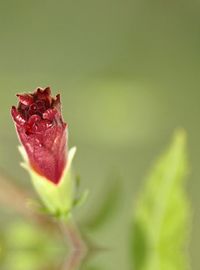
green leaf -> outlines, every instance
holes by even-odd
[[[132,233],[131,244],[131,253],[133,260],[134,269],[139,270],[183,270],[188,269],[188,260],[187,251],[189,224],[189,205],[185,191],[184,179],[188,170],[186,155],[186,135],[184,131],[180,129],[175,135],[172,143],[168,150],[161,157],[156,163],[146,182],[143,190],[140,195],[135,211]]]
[[[122,191],[119,179],[115,179],[109,182],[106,186],[106,191],[104,191],[100,192],[103,194],[102,198],[101,203],[100,205],[96,207],[96,209],[92,212],[91,217],[89,217],[85,223],[86,227],[90,230],[96,230],[103,226],[113,215],[116,209],[119,204],[120,198]]]
[[[78,197],[74,199],[73,205],[74,207],[81,206],[87,201],[89,194],[89,190],[85,190],[85,191],[81,193]]]

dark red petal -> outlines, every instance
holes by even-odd
[[[34,95],[37,100],[44,100],[50,103],[48,104],[51,104],[52,99],[51,95],[51,91],[49,87],[48,87],[44,89],[40,88],[38,88],[36,92],[35,91]]]
[[[18,94],[16,95],[21,103],[27,106],[32,104],[34,101],[33,96],[29,94]]]
[[[43,119],[46,119],[52,121],[57,113],[58,112],[54,109],[49,109],[45,111],[42,116],[43,116]]]
[[[56,98],[52,100],[52,107],[55,108],[57,108],[55,109],[61,113],[61,107],[60,94],[59,94],[55,96],[57,97]]]
[[[15,106],[12,106],[11,113],[11,114],[13,118],[16,123],[16,124],[20,125],[20,126],[25,124],[26,122],[26,121],[21,115],[18,111]]]
[[[51,91],[49,87],[45,88],[46,89],[38,88],[35,92],[28,94],[21,94],[17,95],[19,99],[18,107],[12,107],[11,112],[13,118],[15,122],[17,131],[20,139],[27,153],[30,164],[39,174],[45,177],[56,185],[60,181],[67,162],[67,124],[63,122],[61,111],[60,95],[57,95],[55,99],[51,95]]]
[[[33,115],[29,118],[28,123],[30,125],[32,125],[37,122],[41,120],[41,117],[38,115]]]

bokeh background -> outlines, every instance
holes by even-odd
[[[177,0],[171,1],[124,0],[78,1],[58,0],[28,1],[22,0],[14,1],[0,1],[0,167],[12,177],[16,183],[32,190],[28,176],[19,166],[20,156],[17,150],[18,142],[10,115],[10,106],[16,103],[16,92],[31,91],[37,87],[51,86],[54,94],[61,92],[64,116],[69,124],[69,146],[77,145],[78,150],[75,163],[75,170],[81,177],[81,187],[90,189],[90,195],[87,204],[75,213],[78,220],[86,220],[96,212],[111,182],[116,178],[121,190],[116,209],[100,229],[88,231],[97,242],[109,248],[109,252],[103,252],[91,260],[90,269],[129,269],[129,255],[128,248],[130,219],[134,209],[134,200],[153,161],[168,143],[172,133],[176,127],[184,127],[188,134],[188,149],[190,160],[190,173],[188,177],[188,194],[193,206],[193,227],[190,248],[192,269],[199,269],[200,220],[199,205],[200,151],[199,136],[200,92],[199,88],[200,74],[200,1]],[[5,221],[8,215],[6,209],[2,209],[1,219]]]

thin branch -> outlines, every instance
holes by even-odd
[[[84,258],[81,253],[80,251],[73,251],[64,263],[61,268],[61,270],[75,270],[79,269],[79,268],[81,265]]]
[[[54,228],[56,223],[51,222],[51,219],[43,215],[40,215],[28,207],[27,204],[28,199],[33,196],[28,191],[19,187],[12,182],[10,177],[6,174],[1,171],[0,174],[0,204],[10,208],[30,221],[33,221],[40,224],[46,229],[48,225],[53,225]],[[67,223],[61,222],[58,224],[61,230],[65,237],[66,244],[69,244],[71,252],[69,256],[60,270],[73,270],[78,269],[86,255],[88,250],[79,230],[74,221],[71,218]]]
[[[59,224],[63,234],[66,236],[67,243],[69,243],[71,252],[69,256],[62,267],[61,270],[73,270],[78,269],[78,268],[81,264],[86,256],[88,249],[85,243],[77,226],[73,220],[71,219],[66,223],[62,222]]]
[[[30,221],[33,221],[40,224],[45,224],[49,223],[49,219],[37,213],[27,205],[28,200],[32,197],[32,196],[33,195],[23,188],[19,187],[15,184],[13,182],[10,176],[8,176],[4,171],[3,173],[1,169],[0,174],[0,205],[4,205],[4,206],[13,210],[22,216]]]

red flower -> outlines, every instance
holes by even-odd
[[[31,167],[39,174],[55,184],[59,183],[63,174],[67,160],[67,135],[66,137],[67,124],[63,122],[61,111],[60,95],[57,95],[55,99],[51,96],[51,91],[49,87],[45,88],[46,89],[38,88],[34,93],[22,94],[17,94],[19,101],[18,107],[12,107],[11,112],[19,138],[27,153]]]

